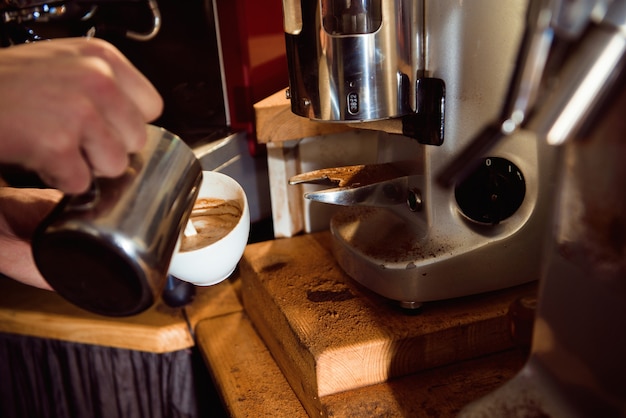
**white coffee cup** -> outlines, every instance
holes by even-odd
[[[249,237],[250,223],[249,207],[244,190],[235,180],[228,176],[217,172],[209,171],[203,171],[203,179],[198,193],[197,204],[203,199],[228,205],[232,213],[234,207],[238,207],[241,214],[232,229],[216,241],[196,249],[181,251],[185,243],[186,235],[182,234],[170,264],[169,274],[181,280],[189,282],[199,286],[206,286],[216,284],[228,278],[233,272],[242,256]],[[193,213],[190,221],[195,223]],[[202,232],[198,227],[200,236]]]

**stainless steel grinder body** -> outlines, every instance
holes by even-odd
[[[284,0],[285,24],[292,111],[299,115],[323,121],[352,122],[401,117],[403,132],[405,119],[417,115],[427,122],[431,111],[438,112],[439,99],[430,106],[421,107],[420,81],[441,80],[445,85],[445,135],[440,142],[423,141],[419,136],[381,132],[377,146],[377,163],[390,163],[405,172],[406,184],[402,193],[419,197],[420,210],[414,211],[403,201],[382,207],[347,207],[336,211],[330,223],[335,258],[346,273],[368,288],[407,307],[417,307],[423,302],[458,297],[508,287],[539,279],[542,251],[538,244],[546,230],[553,203],[554,186],[551,180],[556,151],[523,128],[482,156],[471,182],[444,187],[437,183],[437,175],[490,121],[497,118],[506,99],[508,83],[513,76],[518,48],[523,38],[527,0],[417,1],[384,0],[366,1]],[[352,13],[357,5],[371,12],[370,20],[381,25],[358,25],[363,18],[354,12],[356,27],[379,27],[366,33],[329,33],[326,12],[333,3],[341,4]],[[358,102],[353,108],[349,98],[357,87]],[[313,47],[303,47],[313,39]]]
[[[419,2],[408,0],[393,0],[389,1],[363,0],[354,1],[332,0],[316,1],[284,0],[287,57],[289,68],[291,104],[294,114],[318,120],[331,121],[351,121],[374,120],[402,116],[414,110],[414,91],[417,74],[410,70],[424,66],[412,61],[420,57],[419,51],[422,38],[417,31],[421,27],[422,9],[418,7]]]
[[[575,2],[552,3],[532,0],[531,4],[541,13],[528,24],[534,34],[555,32],[568,41],[567,54],[553,54],[560,45],[554,41],[547,52],[561,59],[546,68],[544,77],[554,81],[534,108],[527,125],[538,137],[563,150],[557,173],[557,198],[552,227],[546,235],[546,258],[541,279],[530,354],[525,365],[515,377],[491,393],[465,407],[458,417],[519,416],[527,414],[531,404],[533,416],[602,417],[626,417],[626,403],[624,377],[626,370],[623,354],[626,350],[626,225],[626,168],[624,164],[626,120],[626,1],[583,0]],[[529,49],[524,51],[532,63],[541,51]],[[547,23],[543,18],[553,16]]]
[[[80,195],[66,195],[39,227],[33,238],[33,252],[36,264],[43,276],[60,295],[77,306],[96,313],[113,316],[123,316],[135,314],[148,308],[162,290],[177,241],[194,204],[202,177],[201,166],[192,151],[180,138],[161,128],[148,125],[148,142],[141,152],[131,155],[130,165],[122,176],[115,178],[95,178],[91,192]]]

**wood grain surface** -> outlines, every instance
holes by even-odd
[[[236,295],[237,275],[231,279],[211,287],[197,288],[197,293],[191,305],[186,308],[189,324],[183,315],[181,308],[170,308],[159,300],[152,307],[140,314],[124,318],[108,317],[90,313],[67,302],[56,293],[30,287],[4,277],[0,278],[0,332],[11,333],[36,337],[56,339],[73,342],[160,353],[174,351],[191,347],[195,344],[190,331],[199,320],[243,309]]]
[[[320,398],[376,384],[424,370],[506,350],[513,346],[507,312],[512,302],[521,295],[535,291],[536,285],[532,284],[507,290],[449,301],[428,304],[419,315],[408,315],[393,304],[359,286],[342,272],[330,253],[330,234],[326,231],[254,244],[247,247],[241,265],[242,297],[245,310],[296,394],[311,416],[323,412]]]
[[[227,410],[232,417],[286,417],[290,418],[307,417],[306,412],[297,398],[263,342],[258,336],[244,311],[203,320],[196,326],[196,333],[198,345],[213,376]]]
[[[343,122],[336,122],[316,121],[294,114],[291,110],[291,102],[286,98],[286,88],[254,104],[256,136],[259,143],[274,143],[349,131],[355,129],[361,129],[383,131],[394,134],[403,134],[402,120],[398,118],[373,121]]]
[[[524,364],[525,356],[522,351],[513,349],[437,368],[427,370],[385,382],[326,396],[319,399],[320,410],[307,411],[296,395],[244,311],[203,320],[197,325],[196,332],[198,345],[212,373],[229,415],[234,418],[247,417],[290,418],[323,416],[340,418],[347,417],[435,417],[440,418],[455,417],[463,407],[494,390],[515,375]]]
[[[318,122],[296,115],[292,113],[290,101],[286,97],[285,89],[272,95],[261,101],[254,104],[256,134],[258,142],[262,143],[279,142],[323,135],[333,133],[343,132],[353,129],[345,124],[339,123],[330,123]]]

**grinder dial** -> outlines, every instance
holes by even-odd
[[[463,214],[474,221],[487,224],[496,224],[514,214],[519,208],[524,200],[526,189],[524,177],[519,168],[507,159],[498,157],[488,157],[483,160],[482,164],[463,181],[455,187],[455,198],[460,209]]]

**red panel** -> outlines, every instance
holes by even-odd
[[[233,129],[247,131],[249,135],[251,153],[256,153],[257,143],[254,131],[254,117],[253,104],[281,89],[286,88],[288,83],[287,65],[285,51],[282,6],[282,0],[217,0],[217,9],[224,64],[226,87],[229,104],[230,124]]]

